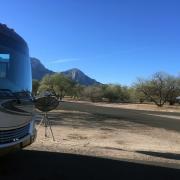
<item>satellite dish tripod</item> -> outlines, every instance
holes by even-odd
[[[50,120],[48,119],[47,112],[45,112],[44,111],[43,116],[41,120],[37,129],[38,130],[43,123],[45,127],[45,137],[48,137],[48,132],[47,134],[48,128],[49,127],[53,140],[54,142],[55,140],[54,135],[52,129]]]
[[[45,127],[45,137],[48,137],[47,133],[48,127],[49,127],[51,134],[53,138],[53,141],[55,141],[54,135],[52,129],[50,121],[48,117],[47,112],[48,112],[55,109],[59,104],[59,102],[57,98],[52,96],[42,96],[44,97],[40,97],[35,100],[35,107],[42,112],[43,112],[43,116],[39,124],[39,128],[38,126],[37,131],[43,123]]]

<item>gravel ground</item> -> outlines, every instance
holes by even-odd
[[[156,109],[152,110],[150,106],[137,110],[134,105],[127,109],[120,105],[95,104],[83,102],[62,102],[57,110],[47,113],[51,123],[55,138],[54,142],[49,130],[48,133],[48,138],[44,138],[44,125],[39,128],[36,141],[30,146],[21,151],[1,157],[0,162],[0,180],[5,180],[9,179],[20,180],[28,179],[33,180],[44,180],[55,179],[70,180],[74,179],[91,180],[127,179],[140,180],[164,179],[173,180],[180,180],[180,114],[178,110],[174,112],[170,109],[171,112],[167,111],[163,112]],[[37,112],[36,118],[37,122],[37,127],[43,115]]]
[[[157,128],[121,119],[119,119],[103,116],[96,114],[84,112],[64,110],[57,110],[49,113],[49,118],[51,121],[54,134],[55,138],[55,143],[52,139],[51,135],[49,130],[49,137],[47,138],[44,137],[44,128],[42,125],[38,131],[38,136],[36,142],[26,149],[30,150],[35,150],[55,152],[79,154],[125,160],[163,166],[170,167],[180,168],[180,133],[176,131],[168,130],[161,128]],[[41,115],[37,115],[37,120],[41,120]]]

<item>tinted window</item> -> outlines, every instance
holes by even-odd
[[[7,78],[8,71],[9,61],[9,54],[0,54],[0,78]]]

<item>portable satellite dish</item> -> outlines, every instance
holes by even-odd
[[[48,137],[47,132],[49,126],[50,130],[50,131],[52,135],[53,139],[54,142],[55,140],[54,135],[52,129],[50,120],[48,118],[47,114],[48,112],[53,110],[56,109],[59,104],[59,102],[57,98],[53,96],[42,96],[44,97],[40,97],[36,98],[35,103],[35,107],[42,112],[43,112],[43,116],[39,124],[39,127],[37,128],[38,130],[43,123],[45,127],[45,137]]]

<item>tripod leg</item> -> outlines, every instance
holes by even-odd
[[[38,131],[39,129],[42,124],[44,120],[44,114],[37,128]]]
[[[51,127],[51,123],[50,126],[49,125],[51,133],[53,138],[53,141],[55,141],[54,135]]]
[[[45,137],[48,137],[47,131],[48,125],[47,114],[45,112],[45,118],[44,116],[45,122]]]
[[[54,135],[52,129],[51,124],[48,118],[47,117],[47,122],[49,126],[53,139],[54,142],[55,140]]]

